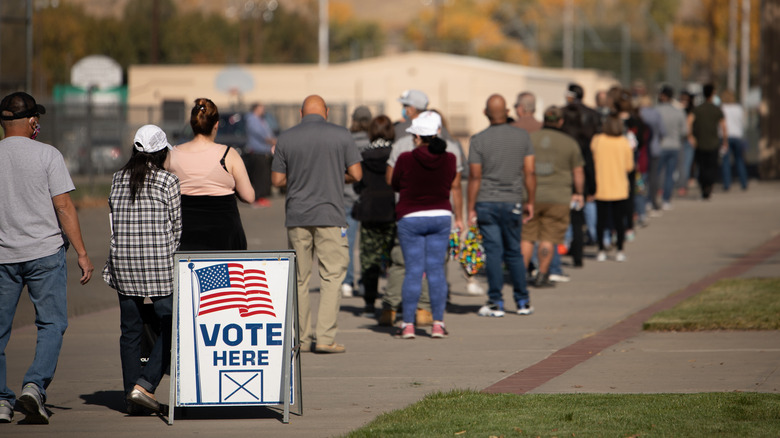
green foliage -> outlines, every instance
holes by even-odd
[[[653,315],[644,325],[644,330],[665,331],[733,330],[780,330],[780,278],[756,278],[754,279],[727,279],[719,281],[695,296],[684,301],[673,308]]]
[[[740,393],[660,394],[569,394],[561,395],[545,394],[533,395],[487,394],[470,391],[457,390],[447,393],[433,394],[406,408],[381,415],[367,425],[346,435],[351,438],[364,437],[480,437],[494,436],[513,437],[541,437],[640,436],[655,437],[678,436],[692,437],[729,436],[777,436],[780,431],[780,394]]]

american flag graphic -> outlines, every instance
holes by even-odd
[[[256,315],[268,315],[276,317],[268,288],[265,271],[257,269],[245,269],[241,263],[223,263],[195,270],[200,285],[199,316],[230,309],[238,309],[240,316],[245,317]]]

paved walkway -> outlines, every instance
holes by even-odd
[[[381,413],[407,406],[432,392],[463,388],[524,393],[620,392],[627,393],[730,391],[780,392],[780,336],[773,332],[643,333],[637,326],[656,309],[665,308],[720,276],[780,277],[780,183],[754,183],[748,192],[715,193],[711,202],[683,199],[674,200],[675,209],[652,221],[626,249],[629,261],[596,263],[590,253],[583,269],[569,269],[573,281],[550,290],[531,290],[536,313],[528,318],[509,313],[503,319],[481,318],[474,314],[486,298],[467,296],[460,271],[453,265],[449,271],[453,300],[446,316],[450,337],[439,341],[422,336],[410,341],[393,339],[389,329],[377,327],[373,320],[356,315],[362,307],[362,298],[343,299],[338,341],[347,345],[347,354],[330,356],[303,354],[302,359],[304,416],[292,416],[290,424],[282,424],[278,413],[265,409],[178,412],[174,426],[157,417],[127,417],[122,413],[121,384],[118,348],[118,312],[115,294],[98,277],[85,287],[76,285],[75,259],[70,261],[72,285],[69,290],[71,319],[56,377],[49,389],[48,407],[53,413],[50,426],[1,424],[2,436],[112,437],[137,436],[223,436],[324,437],[341,435],[368,422]],[[270,209],[241,209],[251,249],[284,249],[283,199],[275,198]],[[9,384],[16,389],[32,356],[35,336],[30,308],[23,298],[7,352]],[[88,248],[97,266],[105,259],[108,236],[106,210],[99,208],[80,211]],[[167,399],[168,380],[164,380],[157,393],[162,402]]]

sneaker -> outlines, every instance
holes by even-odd
[[[445,327],[444,323],[435,322],[433,325],[431,335],[432,338],[443,338],[448,336],[448,332]]]
[[[533,282],[533,286],[540,288],[548,288],[555,287],[554,283],[550,281],[548,274],[543,273],[539,273],[536,277]]]
[[[43,398],[37,385],[28,382],[23,388],[21,396],[19,397],[17,401],[25,415],[25,422],[29,424],[49,424],[49,416],[44,405]]]
[[[263,208],[270,207],[271,203],[268,199],[264,198],[259,198],[251,204],[252,207],[257,208]]]
[[[662,211],[658,209],[652,209],[648,214],[649,217],[653,218],[657,218],[662,217]]]
[[[396,318],[396,311],[391,309],[383,309],[378,321],[378,325],[391,327],[394,325]]]
[[[495,317],[503,317],[505,314],[502,303],[494,304],[488,303],[480,308],[478,312],[478,316]]]
[[[396,330],[396,337],[399,337],[403,339],[415,339],[415,328],[414,324],[408,323],[404,323]]]
[[[606,261],[607,257],[606,252],[604,251],[599,251],[596,258],[597,261],[600,262]]]
[[[556,283],[563,283],[570,282],[570,276],[566,274],[560,273],[562,274],[549,274],[549,280]]]
[[[662,205],[662,210],[665,211],[669,211],[673,209],[672,205],[668,202],[664,202]]]
[[[6,400],[0,400],[0,423],[10,423],[12,420],[14,414],[13,409],[9,402]]]
[[[478,296],[485,295],[486,291],[482,286],[473,279],[469,279],[468,281],[466,290],[469,295]]]
[[[345,283],[341,285],[341,289],[342,297],[345,298],[349,298],[353,297],[353,286],[349,284]]]
[[[518,305],[517,315],[530,315],[534,312],[534,308],[528,303],[522,305]]]
[[[415,324],[420,327],[425,327],[433,325],[433,317],[431,311],[419,308],[418,308],[416,312]]]
[[[618,251],[620,252],[617,252],[615,259],[618,262],[622,262],[626,261],[626,257],[624,253],[622,251]]]

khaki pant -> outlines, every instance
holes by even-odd
[[[321,345],[329,345],[335,342],[337,330],[337,320],[341,298],[340,287],[345,277],[348,261],[348,244],[345,228],[343,233],[341,227],[292,227],[287,229],[289,246],[296,251],[297,263],[298,310],[300,335],[302,347],[307,350],[315,341]],[[312,334],[311,309],[309,295],[309,282],[311,275],[313,255],[317,254],[320,279],[320,298],[316,328]]]

